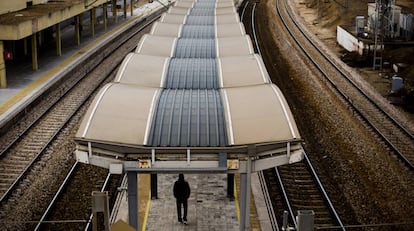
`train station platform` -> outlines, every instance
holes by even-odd
[[[101,27],[96,27],[94,36],[90,35],[86,27],[82,35],[81,42],[79,46],[74,43],[73,38],[75,28],[72,24],[62,29],[61,35],[62,41],[62,55],[57,57],[56,52],[52,45],[51,49],[44,50],[40,53],[38,58],[39,70],[33,70],[31,60],[22,60],[9,63],[7,67],[8,84],[7,88],[0,89],[0,128],[17,113],[23,109],[52,85],[61,79],[64,73],[68,71],[88,56],[91,50],[98,48],[110,40],[110,37],[129,27],[130,23],[144,17],[148,14],[165,6],[162,5],[168,4],[168,0],[161,0],[160,2],[156,1],[151,3],[143,2],[134,9],[133,16],[129,14],[124,18],[121,11],[118,15],[118,23],[109,23],[106,31]]]
[[[190,184],[191,194],[188,203],[188,224],[186,225],[178,222],[176,208],[175,199],[173,195],[173,187],[174,183],[178,178],[178,174],[158,174],[158,197],[155,199],[150,199],[149,174],[140,174],[138,186],[139,188],[139,230],[145,230],[149,231],[156,230],[198,230],[202,231],[207,230],[223,230],[234,231],[239,230],[240,211],[239,202],[239,182],[237,174],[235,178],[235,198],[231,199],[227,197],[227,175],[220,173],[213,173],[209,174],[185,174],[185,180]],[[259,192],[257,178],[252,176],[252,186],[251,215],[250,213],[251,225],[250,230],[267,230],[267,211],[265,206],[263,206],[263,195]],[[116,223],[112,226],[115,231],[119,222],[128,223],[128,209],[126,191],[120,197],[111,222]]]

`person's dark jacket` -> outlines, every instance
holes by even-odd
[[[181,201],[186,200],[189,198],[191,192],[190,189],[188,182],[185,181],[184,178],[183,174],[179,174],[179,179],[175,182],[173,190],[174,194],[174,196],[176,199]]]

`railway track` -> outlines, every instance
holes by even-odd
[[[286,28],[293,38],[309,59],[319,71],[323,77],[347,103],[365,123],[379,138],[383,144],[403,162],[409,169],[414,170],[414,135],[395,119],[378,102],[353,80],[352,76],[344,70],[320,49],[318,45],[314,42],[300,26],[291,12],[285,0],[276,0],[277,11]]]
[[[273,198],[272,202],[275,209],[276,218],[281,225],[286,229],[288,225],[297,228],[296,216],[299,210],[313,210],[315,214],[314,223],[316,229],[322,229],[335,228],[335,230],[346,230],[340,218],[326,192],[307,155],[305,153],[305,158],[303,162],[299,162],[294,164],[282,166],[276,168],[263,171],[269,191],[270,197]],[[287,217],[282,216],[287,210]]]
[[[135,48],[140,38],[150,24],[158,18],[162,10],[159,10],[141,21],[106,44],[103,48],[96,51],[83,63],[78,68],[82,70],[76,80],[64,85],[71,85],[60,93],[52,92],[49,96],[41,95],[43,101],[54,102],[40,112],[36,111],[34,106],[31,114],[38,115],[28,123],[23,120],[20,124],[29,124],[23,128],[18,128],[13,132],[2,135],[9,138],[7,143],[3,143],[0,158],[0,221],[7,223],[7,219],[12,219],[8,213],[31,186],[37,175],[48,165],[66,165],[65,169],[69,169],[73,162],[72,155],[75,148],[72,138],[82,115],[85,111],[94,92],[99,89],[102,84],[112,79],[116,73],[117,68],[125,55]],[[48,204],[53,192],[42,192],[42,199],[45,204],[37,207],[39,211]],[[66,159],[65,163],[48,163],[58,155],[63,157],[60,159]],[[67,203],[60,208],[67,211],[69,208]],[[34,215],[31,219],[37,220],[36,211],[31,211]],[[89,182],[88,177],[83,177],[84,181]],[[11,221],[11,228],[17,222]],[[90,193],[81,196],[90,197]],[[65,175],[55,177],[62,179]],[[20,223],[24,223],[24,218],[21,219]],[[99,181],[98,178],[92,182]],[[66,173],[63,171],[58,174]]]
[[[121,176],[108,174],[106,169],[97,169],[93,166],[81,164],[79,162],[75,162],[67,176],[45,211],[37,223],[33,230],[68,230],[72,229],[83,230],[81,229],[88,230],[92,221],[91,206],[91,198],[79,199],[79,195],[89,195],[90,197],[92,191],[105,191],[109,192],[108,195],[111,199],[109,202],[109,208],[111,211],[114,203],[112,199],[117,192],[118,186],[119,188]],[[68,206],[69,202],[70,206],[76,208],[76,213],[72,210],[64,209],[60,209]],[[85,179],[89,179],[88,183]],[[93,185],[89,182],[94,182]]]
[[[301,210],[313,210],[315,213],[315,221],[314,223],[316,228],[334,228],[337,230],[345,230],[344,226],[310,161],[306,154],[303,162],[278,167],[273,169],[269,169],[259,173],[259,178],[263,184],[262,189],[268,197],[271,204],[267,206],[271,208],[269,213],[270,219],[273,226],[273,230],[278,230],[277,225],[281,225],[287,231],[288,223],[295,228],[297,228],[296,214]],[[257,2],[251,2],[247,1],[241,8],[241,19],[245,19],[245,26],[247,30],[252,38],[256,52],[263,55],[259,45],[258,37],[255,30],[255,11]],[[285,220],[283,214],[288,210],[288,220]]]

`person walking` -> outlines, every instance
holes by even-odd
[[[184,176],[183,174],[179,174],[179,178],[178,179],[174,184],[173,192],[176,199],[178,222],[181,223],[187,224],[187,219],[188,203],[188,199],[190,195],[191,191],[188,182],[184,180]],[[181,209],[182,205],[184,208],[184,213],[182,218],[181,216]]]

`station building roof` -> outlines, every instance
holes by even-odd
[[[31,6],[25,9],[0,15],[0,32],[0,40],[18,40],[24,38],[47,28],[65,20],[103,4],[107,2],[107,0],[61,0],[57,1],[50,1],[44,4],[39,4]]]

